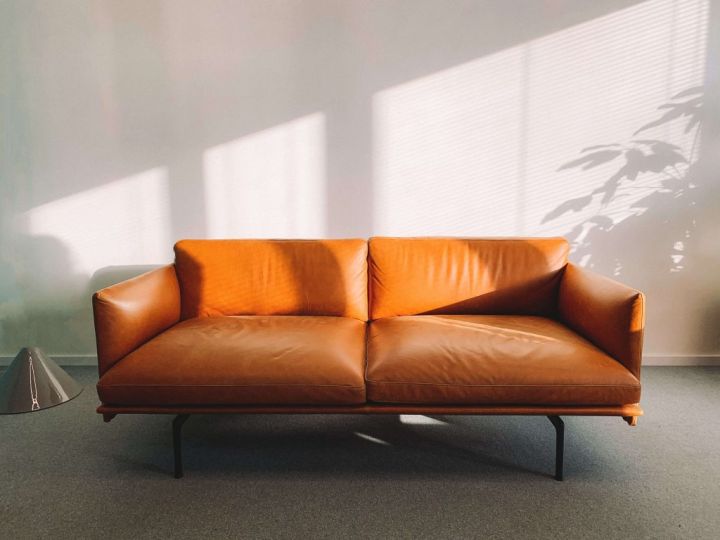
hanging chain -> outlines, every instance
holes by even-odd
[[[35,375],[33,362],[32,357],[30,352],[29,355],[29,369],[30,375],[29,379],[30,387],[30,393],[32,401],[31,411],[35,411],[40,409],[40,405],[38,401],[38,397],[36,380]]]

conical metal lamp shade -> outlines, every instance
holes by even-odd
[[[8,414],[30,412],[47,408],[69,401],[81,393],[82,387],[51,359],[38,348],[23,348],[0,377],[0,414]]]

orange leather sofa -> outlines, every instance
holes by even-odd
[[[557,430],[556,478],[562,479],[563,425],[560,415],[618,415],[634,426],[639,415],[641,349],[644,323],[644,298],[642,293],[568,263],[568,243],[562,238],[490,239],[430,238],[374,238],[366,240],[182,240],[175,245],[175,263],[97,292],[93,299],[100,379],[97,388],[105,421],[121,413],[174,414],[175,477],[182,476],[180,430],[188,415],[196,413],[511,414],[548,416]]]

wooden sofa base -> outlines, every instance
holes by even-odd
[[[181,434],[182,426],[191,414],[366,414],[467,415],[542,415],[548,417],[556,430],[556,455],[555,480],[563,481],[564,439],[564,423],[559,416],[620,416],[631,426],[636,426],[638,417],[644,414],[638,403],[618,406],[494,406],[490,405],[480,406],[380,405],[367,404],[359,406],[232,406],[128,406],[124,407],[104,405],[98,407],[97,412],[102,414],[105,422],[109,422],[118,414],[167,414],[176,415],[173,421],[174,474],[175,478],[183,478]]]
[[[567,406],[563,405],[551,406],[517,405],[460,405],[454,406],[365,404],[354,406],[328,405],[324,406],[302,405],[285,406],[279,405],[213,406],[186,405],[178,406],[123,406],[101,405],[97,408],[97,412],[104,415],[131,414],[404,414],[429,415],[433,414],[448,415],[556,415],[579,416],[610,416],[633,417],[642,416],[643,412],[639,404],[632,404],[612,406]]]

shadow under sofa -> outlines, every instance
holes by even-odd
[[[93,297],[100,377],[97,388],[101,404],[97,409],[108,422],[117,414],[172,414],[176,477],[182,477],[181,428],[189,415],[214,413],[547,415],[556,429],[556,479],[562,479],[564,428],[561,415],[620,416],[633,426],[640,415],[640,367],[644,318],[644,296],[636,290],[568,263],[568,243],[562,238],[375,238],[366,240],[182,240],[175,245],[175,263],[99,291]]]

